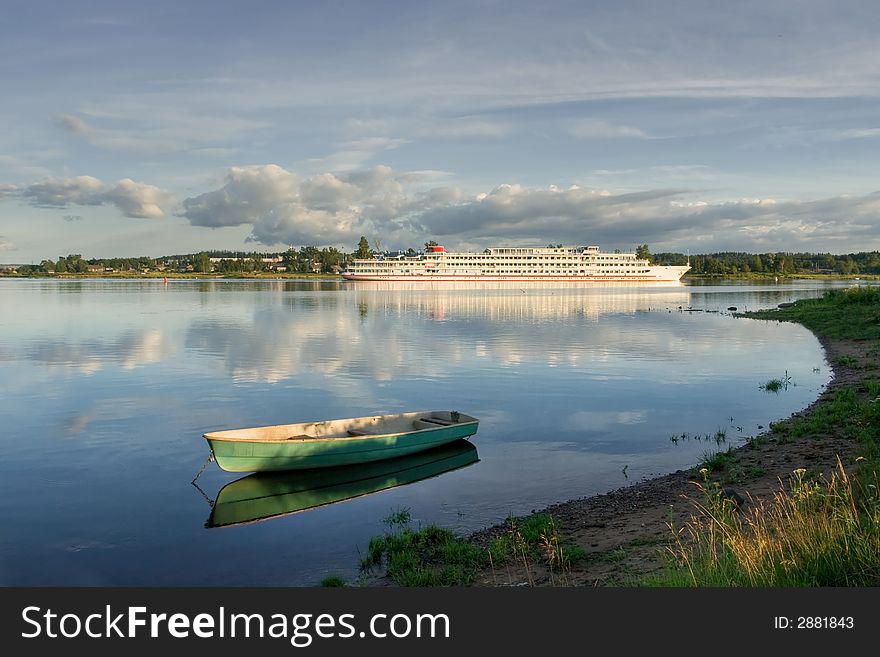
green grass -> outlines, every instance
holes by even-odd
[[[341,577],[333,575],[325,577],[321,580],[320,585],[323,587],[331,588],[334,587],[347,587],[347,581]]]
[[[828,481],[808,478],[805,470],[795,470],[787,489],[781,489],[770,503],[758,503],[744,513],[739,513],[711,487],[704,488],[705,501],[698,506],[698,514],[681,530],[674,533],[675,543],[669,550],[669,561],[664,572],[646,579],[641,584],[648,586],[814,587],[819,586],[880,586],[880,499],[875,475],[872,483],[850,477],[841,466]]]
[[[733,452],[729,447],[728,450],[704,454],[699,467],[706,470],[710,473],[724,471],[727,467],[736,458]]]
[[[370,541],[367,555],[362,560],[362,568],[366,570],[376,566],[385,566],[386,575],[401,586],[451,586],[472,584],[479,570],[486,564],[485,555],[478,547],[462,539],[449,530],[432,524],[415,531],[407,527],[375,537]]]
[[[746,313],[745,316],[761,319],[798,322],[817,333],[829,338],[842,339],[880,339],[880,287],[872,286],[829,290],[822,298],[798,300],[793,306],[779,309]]]
[[[564,574],[571,564],[586,557],[586,550],[561,540],[556,519],[548,514],[533,514],[529,516],[508,518],[504,532],[493,538],[485,549],[449,530],[431,524],[415,531],[410,527],[411,517],[407,508],[393,513],[384,519],[390,530],[383,535],[372,538],[361,566],[364,571],[384,567],[386,575],[400,586],[458,586],[472,584],[481,569],[501,567],[509,563],[521,563],[529,573],[534,564],[544,564],[551,573]]]

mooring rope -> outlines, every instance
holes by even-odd
[[[195,484],[196,481],[201,475],[208,465],[210,463],[214,461],[214,457],[213,453],[214,452],[210,453],[205,462],[197,474],[193,479],[191,483]]]
[[[209,497],[204,491],[196,482],[209,464],[215,460],[213,453],[210,453],[205,462],[197,474],[193,479],[191,483],[199,492],[206,500],[212,509],[215,501]]]
[[[211,508],[213,508],[215,500],[211,499],[199,485],[194,481],[191,482],[192,484],[206,500]]]

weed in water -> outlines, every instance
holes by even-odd
[[[772,392],[777,393],[783,388],[783,380],[774,378],[758,387],[768,392]]]
[[[392,528],[405,526],[411,522],[411,510],[405,506],[404,508],[400,508],[383,518],[383,522]]]
[[[774,378],[759,386],[759,388],[768,392],[772,392],[777,393],[781,390],[787,390],[790,385],[792,385],[791,378],[786,370],[784,378]]]

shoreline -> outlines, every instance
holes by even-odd
[[[516,562],[481,570],[473,586],[631,586],[639,578],[664,568],[663,550],[673,542],[673,528],[680,529],[698,512],[695,503],[701,500],[700,463],[692,467],[638,482],[609,492],[561,502],[533,512],[550,515],[556,522],[561,543],[582,549],[587,555],[562,571],[552,571],[542,562]],[[871,358],[858,340],[833,340],[817,335],[833,376],[817,399],[805,408],[780,421],[771,423],[769,428],[738,447],[731,447],[732,459],[722,475],[711,473],[708,479],[735,490],[749,505],[771,499],[788,481],[795,469],[805,468],[812,474],[829,476],[838,466],[838,456],[846,468],[853,465],[858,447],[855,440],[839,434],[823,441],[806,438],[785,441],[776,430],[797,418],[808,416],[837,390],[861,381],[859,370],[864,359]],[[492,538],[511,531],[506,522],[473,532],[466,540],[484,548]]]
[[[127,272],[43,274],[22,274],[0,272],[0,279],[41,280],[138,280],[153,279],[186,280],[190,279],[215,280],[275,280],[279,279],[300,280],[345,280],[341,275],[329,273],[305,273],[291,272],[277,273],[271,272],[231,274],[195,272],[151,272],[145,273]],[[762,283],[803,280],[834,281],[880,281],[880,275],[874,274],[849,275],[843,274],[817,274],[804,272],[800,274],[784,274],[780,275],[766,274],[686,274],[680,282],[698,282],[702,283],[728,280],[733,281]]]

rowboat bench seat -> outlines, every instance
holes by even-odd
[[[414,428],[418,430],[427,429],[435,429],[441,426],[448,426],[454,424],[453,422],[434,418],[420,418],[413,421]]]
[[[454,421],[436,418],[430,417],[432,418],[422,418],[422,420],[431,423],[444,426],[448,426],[456,423],[452,422]]]

